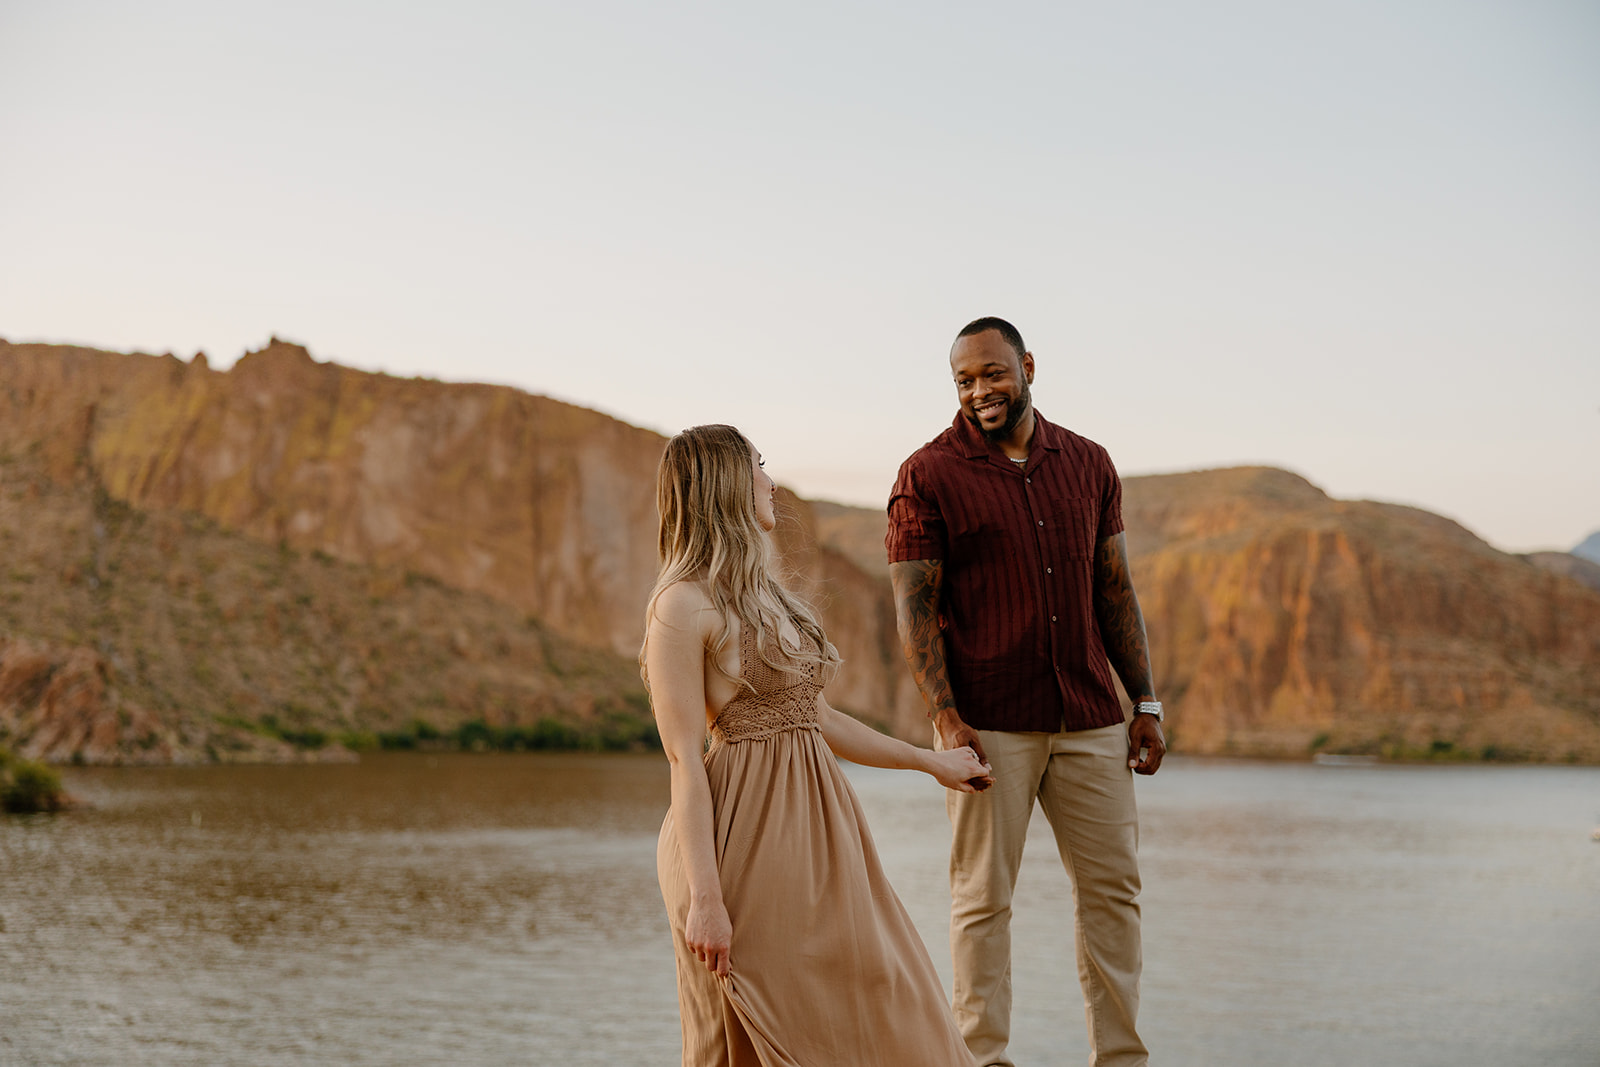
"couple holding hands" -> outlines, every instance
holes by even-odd
[[[1037,415],[1029,398],[1035,360],[1011,323],[983,317],[962,328],[949,354],[960,409],[951,426],[904,462],[889,500],[887,545],[900,640],[936,730],[932,752],[886,736],[831,708],[821,694],[841,660],[810,607],[784,587],[773,568],[774,486],[755,447],[732,426],[695,426],[668,442],[658,476],[660,574],[649,602],[641,660],[671,773],[671,806],[659,837],[657,868],[675,943],[685,1067],[1009,1067],[1011,897],[1035,800],[1047,815],[1073,888],[1078,966],[1094,1066],[1133,1067],[1149,1062],[1136,1028],[1141,960],[1133,773],[1155,774],[1165,750],[1143,621],[1128,570],[1119,479],[1105,449]],[[834,756],[865,765],[923,770],[945,785],[951,824],[953,1005],[947,1004],[928,952],[882,870],[861,809]],[[1112,678],[1113,669],[1136,707],[1126,721]]]

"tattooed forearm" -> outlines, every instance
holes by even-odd
[[[1125,536],[1120,533],[1097,544],[1094,574],[1094,606],[1107,656],[1133,702],[1155,699],[1147,636],[1141,610],[1133,586],[1126,553]]]
[[[938,560],[917,560],[890,564],[890,575],[895,599],[897,628],[904,654],[925,701],[930,717],[955,709],[945,658],[945,643],[939,624],[938,604],[944,564]]]

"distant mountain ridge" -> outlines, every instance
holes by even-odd
[[[304,347],[277,340],[224,373],[173,358],[0,342],[0,546],[12,548],[0,615],[0,729],[22,753],[94,760],[281,757],[311,730],[340,736],[399,729],[419,718],[442,730],[476,721],[513,731],[543,722],[580,723],[640,704],[633,669],[645,597],[655,574],[653,480],[663,438],[591,411],[503,387],[391,378],[314,361]],[[1333,500],[1299,477],[1266,467],[1126,479],[1128,542],[1179,751],[1304,756],[1314,751],[1600,761],[1600,593],[1522,558],[1499,553],[1448,520],[1412,508]],[[899,653],[882,550],[882,512],[805,501],[784,493],[777,542],[801,590],[815,600],[847,663],[828,695],[836,704],[917,741],[928,736],[920,700]],[[391,681],[383,664],[406,663]]]
[[[1571,554],[1600,565],[1600,531],[1595,531],[1571,550]]]
[[[1576,554],[1557,552],[1535,552],[1527,554],[1524,558],[1540,568],[1574,579],[1596,590],[1600,590],[1600,565]]]

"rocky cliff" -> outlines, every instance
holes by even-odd
[[[1265,467],[1128,479],[1125,514],[1135,575],[1152,636],[1156,675],[1175,708],[1173,732],[1182,750],[1295,755],[1316,749],[1412,756],[1483,755],[1515,758],[1600,760],[1600,591],[1493,548],[1453,522],[1417,509],[1370,502],[1335,501],[1298,476]]]
[[[0,345],[0,448],[38,450],[55,480],[93,479],[113,498],[140,509],[175,509],[206,516],[249,537],[354,562],[414,570],[463,590],[489,592],[579,639],[629,654],[637,648],[637,621],[654,572],[654,470],[662,442],[659,436],[585,409],[506,388],[396,378],[314,361],[302,346],[275,341],[264,350],[247,354],[227,373],[212,372],[206,362],[40,345]]]
[[[115,500],[89,481],[56,482],[29,456],[0,456],[0,741],[30,757],[103,763],[151,763],[349,758],[349,749],[438,737],[470,726],[464,742],[562,743],[579,738],[620,748],[648,737],[649,711],[631,658],[572,642],[503,600],[454,589],[413,570],[342,562],[245,537],[193,512],[136,509]]]
[[[1303,757],[1319,751],[1368,753],[1410,758],[1485,758],[1600,761],[1600,590],[1593,589],[1586,561],[1564,554],[1517,556],[1499,552],[1453,522],[1417,509],[1370,502],[1334,500],[1299,476],[1269,468],[1243,468],[1125,479],[1125,516],[1132,567],[1150,632],[1157,685],[1170,710],[1168,737],[1180,752]],[[882,542],[886,521],[880,512],[826,505],[818,507],[820,537],[872,571],[871,546]]]
[[[503,608],[504,618],[483,625],[497,633],[529,625],[610,662],[604,703],[639,699],[613,668],[637,653],[643,604],[656,572],[654,478],[663,438],[592,411],[503,387],[393,378],[314,361],[303,347],[276,340],[221,374],[205,362],[59,346],[0,344],[0,458],[14,513],[5,536],[32,538],[7,594],[19,610],[0,629],[0,724],[9,701],[12,731],[28,730],[27,753],[99,759],[188,758],[199,752],[273,755],[273,730],[214,733],[216,721],[284,724],[279,706],[303,709],[290,717],[341,731],[391,727],[414,714],[449,723],[484,712],[481,701],[429,699],[408,682],[391,693],[370,690],[358,679],[370,658],[399,655],[396,633],[371,632],[348,648],[339,640],[361,616],[350,590],[425,578],[459,597],[442,620]],[[262,548],[342,565],[305,578],[298,598],[325,586],[348,603],[309,646],[332,642],[323,666],[358,683],[312,694],[275,684],[266,695],[226,694],[218,686],[160,684],[142,704],[128,699],[130,673],[97,650],[113,642],[101,608],[41,615],[33,606],[93,592],[96,602],[124,607],[142,581],[182,567],[182,557],[204,554],[214,568]],[[830,632],[849,657],[829,697],[870,721],[900,728],[920,714],[897,666],[888,593],[840,554],[817,543],[808,503],[785,493],[779,539],[795,581],[821,605]],[[161,528],[154,555],[133,544],[115,595],[83,560],[105,552],[96,501]],[[251,626],[211,620],[218,655],[231,659],[278,644]],[[239,537],[201,548],[196,517]],[[168,644],[146,655],[181,672],[187,649]],[[538,707],[506,698],[510,723],[541,713]],[[218,600],[218,591],[197,578],[178,592]],[[59,537],[29,510],[48,498]],[[552,701],[560,688],[527,677],[512,688],[545,690]],[[179,713],[195,717],[179,735],[161,732]],[[433,637],[447,656],[455,635],[446,625]],[[71,689],[72,701],[38,681],[44,677]],[[500,636],[486,642],[501,649],[522,644]],[[165,708],[147,722],[150,700]],[[503,674],[484,662],[476,674]]]
[[[300,346],[276,341],[223,373],[172,358],[0,342],[0,590],[0,727],[51,758],[262,758],[302,750],[307,731],[359,737],[422,718],[441,727],[478,720],[510,726],[571,721],[639,704],[632,669],[644,600],[655,574],[653,480],[663,438],[597,413],[504,387],[394,378],[317,362]],[[1334,500],[1282,470],[1244,469],[1127,480],[1129,546],[1179,750],[1303,756],[1315,750],[1600,760],[1600,592],[1490,547],[1448,521],[1410,508]],[[882,553],[883,514],[782,496],[778,542],[797,585],[814,598],[847,661],[829,696],[838,705],[907,737],[926,733],[919,700],[899,656]]]

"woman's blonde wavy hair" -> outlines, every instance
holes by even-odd
[[[723,630],[712,647],[712,661],[719,673],[748,688],[748,683],[723,671],[717,659],[729,642],[733,619],[754,629],[758,654],[770,668],[792,672],[797,665],[821,663],[825,678],[836,669],[841,657],[826,637],[812,610],[785,587],[775,574],[776,558],[769,537],[757,520],[751,444],[734,426],[713,424],[689,428],[670,439],[658,467],[657,499],[660,521],[657,550],[662,565],[646,609],[646,641],[640,652],[641,676],[649,683],[645,665],[649,627],[660,593],[678,581],[701,581],[723,620]],[[778,638],[784,616],[791,620],[804,639],[800,648],[790,648]],[[770,658],[768,647],[780,646],[788,662]]]

